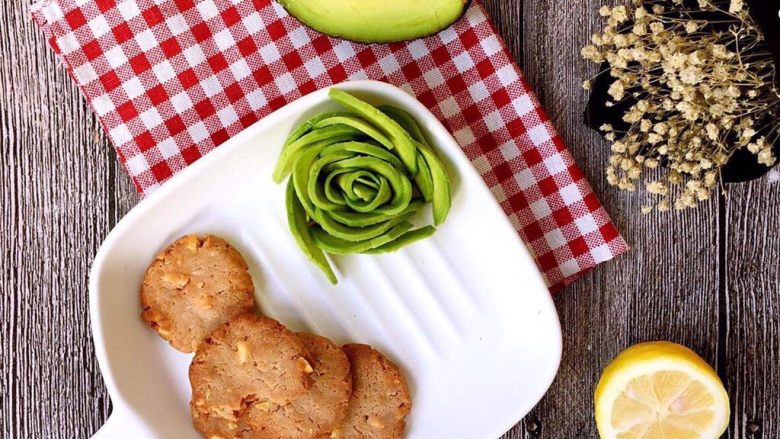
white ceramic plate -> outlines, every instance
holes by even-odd
[[[220,235],[237,247],[249,264],[262,311],[292,328],[325,335],[339,343],[358,342],[375,346],[403,367],[412,389],[413,405],[407,429],[409,439],[495,439],[519,421],[546,392],[558,369],[561,352],[561,330],[552,300],[533,260],[492,195],[449,133],[422,104],[400,89],[381,82],[359,81],[338,86],[374,103],[389,103],[409,111],[433,140],[453,177],[454,199],[450,217],[434,236],[390,255],[336,257],[334,261],[340,281],[335,287],[300,253],[285,223],[284,185],[273,185],[270,176],[283,140],[292,129],[308,117],[335,107],[324,89],[308,95],[256,123],[184,171],[140,203],[113,229],[96,256],[90,278],[91,319],[98,361],[114,406],[113,415],[96,436],[107,438],[199,438],[190,421],[188,368],[192,355],[178,354],[141,321],[138,291],[147,265],[163,247],[184,233],[210,233]]]

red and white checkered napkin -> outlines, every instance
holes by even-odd
[[[374,79],[390,82],[413,94],[447,125],[492,190],[531,251],[553,292],[590,268],[625,251],[627,247],[533,95],[481,5],[476,2],[456,25],[433,37],[402,44],[362,45],[327,37],[305,28],[272,0],[43,0],[33,5],[31,13],[93,107],[140,192],[147,193],[175,174],[260,118],[307,93],[345,80]]]

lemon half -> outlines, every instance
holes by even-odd
[[[725,431],[729,424],[730,408],[728,395],[717,373],[698,355],[684,346],[667,342],[650,342],[636,345],[624,351],[609,364],[603,373],[595,392],[596,423],[602,439],[718,439]]]

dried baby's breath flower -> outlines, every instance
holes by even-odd
[[[586,90],[591,90],[592,86],[592,84],[590,80],[585,80],[587,81],[583,81],[582,88]]]
[[[625,95],[625,89],[624,85],[622,81],[619,80],[614,82],[610,87],[608,92],[610,96],[611,96],[617,101],[622,100]]]
[[[759,163],[767,166],[771,166],[775,164],[777,160],[774,156],[771,147],[766,147],[758,153],[758,161]]]
[[[609,15],[609,22],[615,24],[620,24],[625,22],[629,19],[628,14],[628,10],[626,6],[620,5],[621,6],[614,7]]]
[[[621,116],[625,126],[617,127],[607,124],[600,127],[611,144],[612,154],[606,171],[609,184],[633,192],[644,173],[652,173],[654,179],[644,185],[645,191],[659,198],[655,205],[642,207],[642,211],[690,208],[707,199],[719,188],[720,170],[738,149],[745,148],[756,156],[758,163],[770,166],[777,162],[772,147],[780,135],[780,94],[774,82],[776,68],[770,57],[759,29],[747,12],[742,0],[697,0],[698,8],[682,0],[632,0],[632,6],[602,7],[598,13],[608,20],[605,29],[591,38],[592,44],[583,48],[582,56],[598,63],[606,62],[609,67],[601,73],[615,79],[607,90],[611,100],[606,105],[611,109],[616,103],[633,102]],[[713,16],[720,18],[711,22],[701,19]],[[591,79],[583,85],[589,89],[593,84]]]
[[[654,181],[646,184],[646,188],[649,193],[654,194],[663,195],[667,195],[669,191],[668,186],[664,183],[660,181]]]

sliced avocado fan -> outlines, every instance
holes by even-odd
[[[328,35],[358,42],[375,43],[406,41],[434,34],[448,27],[461,17],[468,6],[469,0],[278,0],[287,10],[292,15],[311,28]]]

